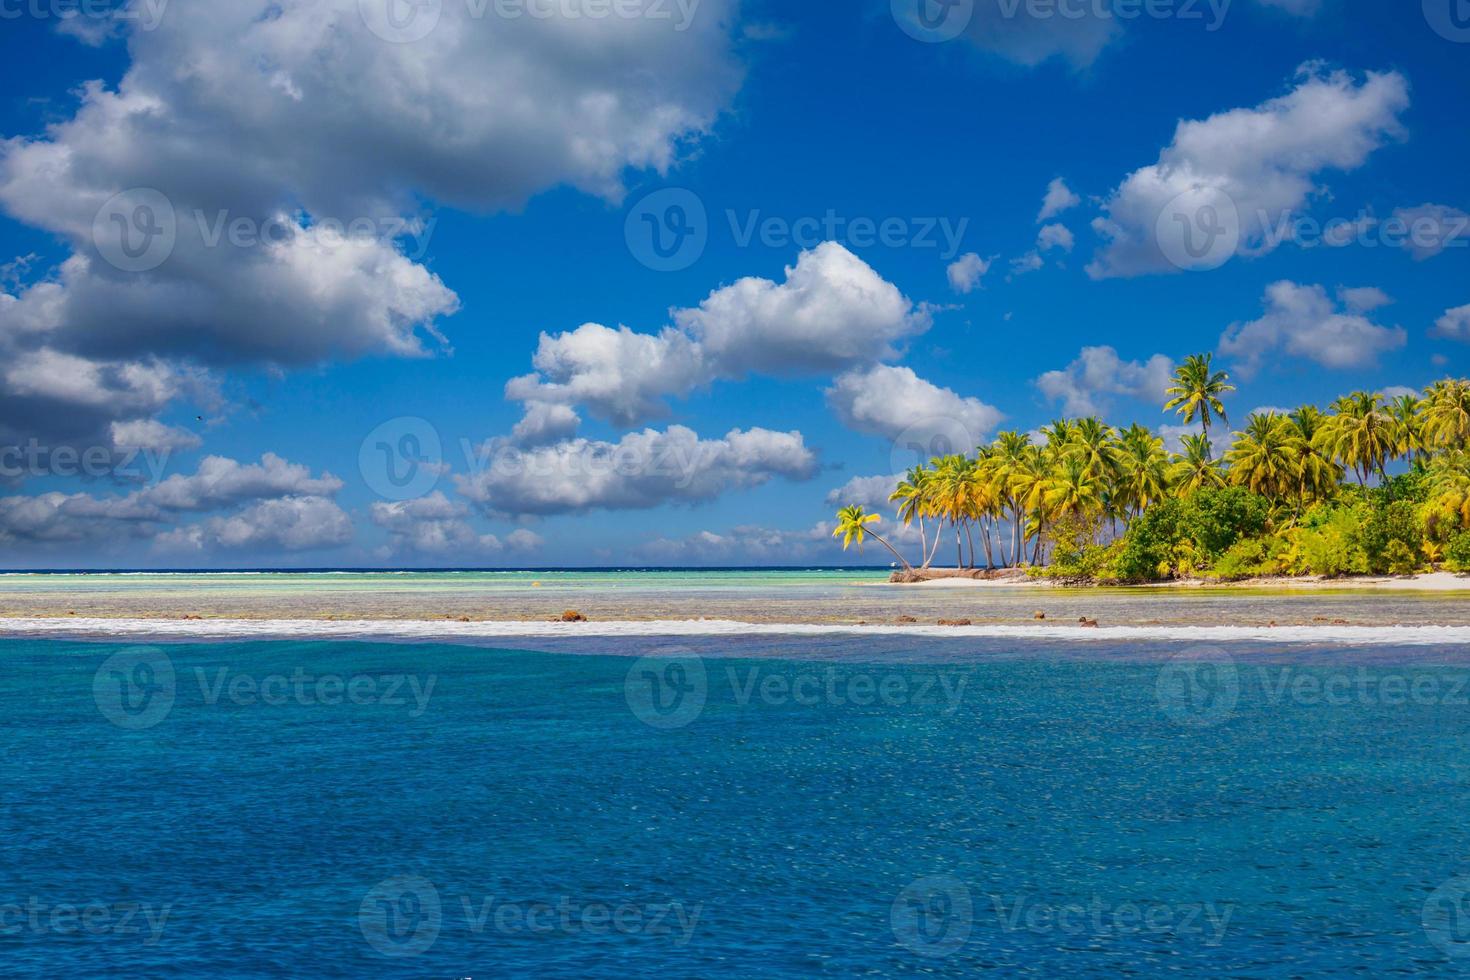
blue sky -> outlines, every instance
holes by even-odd
[[[1212,350],[1237,379],[1231,418],[1365,388],[1415,387],[1467,368],[1470,338],[1469,128],[1470,16],[1461,0],[1390,5],[1349,0],[1176,3],[921,0],[937,35],[917,26],[918,0],[846,6],[648,0],[613,4],[371,0],[157,0],[126,8],[27,0],[0,9],[5,83],[0,108],[0,328],[1,566],[477,566],[840,562],[823,529],[834,490],[857,500],[914,459],[909,442],[1034,428],[1068,411],[1165,427],[1158,381],[1185,354]],[[650,248],[650,220],[685,250],[664,261]],[[1205,253],[1183,250],[1190,226]]]

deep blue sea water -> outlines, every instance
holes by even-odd
[[[1304,976],[1453,974],[1470,965],[1470,738],[1470,660],[1453,651],[1231,651],[1213,658],[1174,660],[1172,650],[1053,651],[959,644],[893,651],[770,645],[675,652],[673,659],[415,645],[286,642],[143,647],[15,639],[0,642],[0,969],[13,976],[539,977],[916,974]]]

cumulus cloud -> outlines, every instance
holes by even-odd
[[[935,385],[921,378],[911,368],[880,365],[852,371],[839,375],[825,393],[828,403],[842,423],[857,431],[894,439],[916,426],[927,425],[940,418],[955,424],[970,438],[970,445],[976,445],[988,436],[1004,417],[999,410],[973,397],[963,397],[952,390]]]
[[[929,328],[929,315],[842,245],[829,241],[800,254],[795,265],[786,269],[783,283],[751,276],[714,291],[697,307],[673,310],[674,324],[654,335],[589,323],[567,333],[541,336],[533,361],[536,372],[512,379],[506,386],[506,397],[527,403],[527,416],[518,433],[528,443],[566,435],[573,428],[569,409],[580,405],[594,416],[625,427],[668,415],[668,398],[682,396],[717,379],[735,379],[754,374],[782,376],[820,374],[896,356],[901,342]],[[553,418],[548,405],[568,409]]]
[[[1075,244],[1075,237],[1069,229],[1060,223],[1054,223],[1043,226],[1038,235],[1037,244],[1039,252],[1045,252],[1055,248],[1068,252],[1072,251]]]
[[[177,474],[160,483],[122,495],[104,496],[53,493],[0,498],[0,541],[11,544],[45,545],[61,542],[95,542],[101,550],[115,549],[130,541],[149,541],[162,550],[269,548],[300,550],[343,544],[352,537],[351,521],[331,499],[343,484],[330,474],[315,476],[305,467],[267,452],[258,463],[246,464],[214,455],[203,460],[192,475]],[[234,511],[187,524],[177,523],[192,516],[221,511]]]
[[[929,317],[864,262],[837,242],[826,242],[800,255],[795,266],[786,268],[784,283],[751,276],[711,293],[697,308],[674,311],[675,323],[695,339],[723,377],[747,373],[798,375],[838,370],[849,365],[895,357],[898,343],[929,328]]]
[[[1268,357],[1282,354],[1308,359],[1325,368],[1342,369],[1374,365],[1382,353],[1403,347],[1407,338],[1403,328],[1377,325],[1361,310],[1345,304],[1341,310],[1323,286],[1280,281],[1268,286],[1264,299],[1266,313],[1258,320],[1230,325],[1221,338],[1219,352],[1233,359],[1242,376],[1255,374]],[[1358,291],[1342,291],[1342,297],[1362,296]]]
[[[1370,72],[1359,82],[1344,71],[1328,71],[1316,64],[1303,67],[1293,90],[1253,108],[1237,108],[1199,120],[1182,121],[1156,163],[1133,172],[1111,193],[1093,227],[1106,242],[1087,270],[1094,278],[1122,277],[1216,266],[1234,253],[1256,254],[1273,249],[1281,239],[1272,232],[1302,209],[1320,188],[1316,178],[1326,170],[1350,171],[1362,166],[1372,152],[1404,132],[1399,118],[1409,105],[1408,81],[1398,72]]]
[[[190,551],[254,549],[281,549],[289,551],[304,551],[347,544],[353,537],[352,523],[346,513],[332,500],[323,497],[305,496],[265,500],[228,517],[213,517],[198,523],[174,529],[157,536],[156,545],[161,551]]]
[[[994,257],[987,259],[980,257],[977,253],[971,252],[963,255],[947,266],[947,275],[950,286],[956,293],[969,294],[981,285],[981,281],[992,265]]]
[[[390,553],[411,552],[436,555],[453,554],[469,555],[500,552],[508,546],[521,550],[537,545],[541,539],[524,528],[511,534],[505,543],[493,534],[481,534],[470,524],[470,508],[462,502],[449,500],[441,491],[435,491],[424,497],[403,501],[373,503],[370,514],[372,522],[388,531]]]
[[[1044,262],[1038,250],[1034,250],[1016,258],[1011,261],[1009,280],[1040,270],[1043,266]]]
[[[1041,223],[1074,207],[1081,203],[1081,199],[1068,186],[1063,178],[1058,177],[1051,181],[1046,192],[1041,209],[1037,217],[1037,222]]]
[[[895,505],[888,499],[894,490],[905,477],[904,473],[887,476],[866,476],[854,477],[840,487],[834,489],[827,494],[825,501],[829,507],[840,507],[854,504],[862,506],[872,512],[887,512],[893,509]]]
[[[686,427],[675,425],[664,431],[650,429],[626,434],[616,443],[578,439],[521,450],[501,444],[486,445],[481,465],[473,473],[454,476],[458,492],[487,513],[499,515],[546,515],[596,510],[645,509],[668,503],[697,503],[711,500],[728,490],[756,487],[778,477],[794,480],[810,479],[817,471],[817,460],[799,432],[779,432],[758,428],[732,430],[722,438],[705,440]]]
[[[843,554],[832,535],[833,524],[820,522],[806,530],[788,530],[752,525],[734,527],[723,533],[705,530],[680,538],[659,537],[642,546],[640,552],[651,562],[667,565],[749,565],[820,561],[827,562],[843,560]],[[847,556],[854,562],[861,560],[855,550]],[[889,554],[880,548],[884,557]]]
[[[344,355],[420,356],[444,344],[436,322],[458,310],[457,294],[421,262],[434,226],[422,209],[433,202],[480,210],[518,206],[540,190],[567,185],[617,202],[628,170],[668,171],[689,141],[706,133],[738,87],[743,73],[732,48],[733,7],[725,0],[703,0],[686,23],[675,5],[635,1],[639,15],[607,18],[477,16],[475,4],[418,4],[408,26],[384,19],[379,2],[203,0],[173,7],[156,24],[128,35],[129,64],[114,87],[95,81],[82,88],[78,109],[39,134],[0,141],[0,210],[62,240],[72,252],[57,269],[39,274],[8,266],[0,302],[0,414],[18,428],[76,406],[78,438],[99,440],[112,422],[144,421],[181,393],[185,363],[300,365]],[[86,38],[103,41],[115,24]]]
[[[1150,402],[1162,401],[1165,391],[1172,382],[1174,362],[1164,354],[1156,354],[1145,361],[1124,361],[1112,346],[1083,347],[1078,357],[1064,369],[1047,372],[1036,379],[1037,388],[1049,399],[1062,402],[1067,414],[1081,416],[1106,415],[1114,396],[1123,396]]]
[[[1436,256],[1447,248],[1464,248],[1470,240],[1470,215],[1459,209],[1437,204],[1426,204],[1411,208],[1401,208],[1393,211],[1392,220],[1397,223],[1396,231],[1403,231],[1404,245],[1416,260],[1422,261]]]
[[[182,428],[172,427],[151,419],[112,423],[110,429],[113,445],[120,450],[135,449],[171,452],[197,448],[203,443],[198,435]]]
[[[1448,309],[1443,316],[1437,319],[1433,332],[1439,336],[1464,342],[1470,342],[1470,304],[1460,307]]]

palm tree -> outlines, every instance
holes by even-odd
[[[1023,479],[1027,450],[1030,445],[1030,435],[1009,431],[1000,433],[996,439],[994,456],[995,498],[1011,515],[1013,522],[1008,567],[1020,566],[1024,531],[1024,511],[1022,507],[1019,481]]]
[[[1060,467],[1051,475],[1044,493],[1044,503],[1059,516],[1072,516],[1083,518],[1102,510],[1104,486],[1101,479],[1087,464],[1082,456],[1070,453],[1062,459]]]
[[[1462,379],[1439,381],[1426,390],[1423,411],[1423,438],[1427,448],[1455,448],[1470,445],[1470,381]]]
[[[843,541],[842,545],[845,552],[855,542],[861,550],[867,536],[872,538],[892,553],[902,565],[905,571],[913,571],[912,567],[908,561],[884,539],[875,532],[869,529],[869,525],[879,523],[882,517],[877,514],[868,514],[862,506],[851,505],[841,509],[837,515],[837,525],[833,532],[833,537],[841,537]]]
[[[899,502],[898,516],[906,529],[917,519],[921,536],[921,555],[924,569],[929,567],[930,557],[925,519],[931,505],[927,486],[930,481],[931,472],[917,465],[911,469],[889,498],[889,502]]]
[[[1366,485],[1367,475],[1376,472],[1386,478],[1386,463],[1392,454],[1395,441],[1394,423],[1388,414],[1382,410],[1382,395],[1360,391],[1336,400],[1333,404],[1334,414],[1325,420],[1318,434],[1319,447],[1331,458],[1352,469],[1358,477],[1360,485]]]
[[[1217,488],[1225,485],[1226,478],[1213,458],[1209,439],[1203,435],[1185,435],[1182,440],[1184,452],[1176,457],[1169,474],[1171,484],[1182,494],[1190,495],[1200,490]]]
[[[1249,416],[1245,431],[1236,433],[1236,439],[1226,458],[1230,471],[1231,482],[1278,502],[1294,492],[1299,482],[1299,434],[1290,419],[1275,413],[1256,413]]]
[[[1334,494],[1342,476],[1342,468],[1327,454],[1322,451],[1319,435],[1328,419],[1316,406],[1303,405],[1288,416],[1296,430],[1298,438],[1298,464],[1299,478],[1298,491],[1300,503],[1329,498]]]
[[[1201,421],[1204,435],[1207,441],[1213,412],[1222,422],[1229,423],[1220,397],[1236,388],[1228,383],[1230,375],[1223,371],[1215,372],[1212,368],[1212,354],[1207,353],[1202,355],[1191,355],[1176,370],[1174,375],[1175,383],[1166,390],[1166,394],[1173,396],[1163,407],[1166,412],[1172,410],[1183,417],[1185,424],[1192,424],[1197,417]]]
[[[1422,412],[1424,403],[1414,396],[1408,394],[1397,397],[1388,403],[1386,410],[1393,427],[1393,456],[1398,457],[1411,457],[1417,460],[1426,448],[1424,436],[1424,418]]]
[[[1116,468],[1119,475],[1119,495],[1124,506],[1130,509],[1130,520],[1167,494],[1170,481],[1169,457],[1164,448],[1164,442],[1147,429],[1136,423],[1121,433],[1114,454]]]

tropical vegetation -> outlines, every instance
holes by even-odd
[[[1263,410],[1248,416],[1217,459],[1210,427],[1229,425],[1221,397],[1234,390],[1226,372],[1215,370],[1209,355],[1197,355],[1178,367],[1164,408],[1201,432],[1182,436],[1179,452],[1169,451],[1162,436],[1137,423],[1118,430],[1095,417],[1058,419],[1033,434],[1008,431],[971,453],[939,456],[905,474],[889,497],[899,524],[919,540],[913,562],[872,529],[882,518],[856,505],[842,509],[835,532],[845,547],[872,537],[906,568],[931,568],[937,559],[967,569],[1027,568],[1029,574],[1069,580],[1128,583],[1197,577],[1231,580],[1263,576],[1409,574],[1437,568],[1470,572],[1470,379],[1444,379],[1417,394],[1392,398],[1359,390],[1336,400],[1325,410],[1308,404],[1287,413]]]

